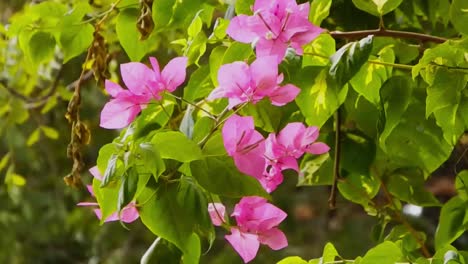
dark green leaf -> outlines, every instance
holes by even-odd
[[[114,154],[112,154],[109,159],[104,173],[100,187],[102,188],[107,186],[109,183],[115,179],[117,175],[116,174],[117,171],[118,155]]]
[[[162,102],[148,105],[142,112],[134,122],[134,139],[138,139],[147,135],[154,131],[158,130],[164,127],[168,122],[172,115],[174,108],[174,104],[175,104],[173,100],[165,100]]]
[[[209,93],[213,90],[214,87],[211,81],[210,76],[210,72],[211,62],[210,66],[204,65],[191,74],[190,78],[187,85],[184,89],[184,99],[189,100],[187,101],[193,102],[198,99],[202,98],[207,97]],[[212,55],[213,53],[215,51],[212,51]]]
[[[317,156],[313,155],[306,155],[303,159],[300,166],[301,170],[298,179],[298,186],[328,185],[331,185],[333,182],[333,162],[328,153],[321,155]]]
[[[193,177],[196,179],[201,186],[210,192],[219,195],[228,197],[239,198],[245,196],[255,196],[270,197],[261,186],[259,182],[254,178],[240,173],[235,166],[231,158],[227,157],[208,157],[203,160],[196,161],[191,163],[191,169]]]
[[[156,235],[176,245],[184,254],[185,263],[197,263],[200,256],[200,242],[198,236],[193,231],[197,224],[196,220],[186,208],[195,201],[189,201],[178,199],[179,191],[179,184],[168,184],[145,188],[138,200],[142,205],[139,211],[140,217],[143,223]]]
[[[347,199],[353,202],[360,204],[364,207],[366,207],[373,197],[377,194],[380,187],[380,181],[371,175],[348,174],[343,181],[338,182],[338,188],[341,194]]]
[[[128,204],[133,200],[135,196],[137,191],[139,175],[135,167],[131,166],[133,167],[128,168],[121,178],[121,183],[119,191],[118,198],[117,211],[119,212]]]
[[[368,175],[370,166],[374,160],[376,152],[376,148],[375,144],[372,140],[361,134],[353,133],[346,133],[343,137],[341,155],[341,167],[347,171],[353,173],[364,175]],[[356,155],[356,153],[360,153],[360,155]]]
[[[148,173],[154,176],[156,181],[160,175],[164,172],[166,168],[163,160],[160,155],[160,154],[156,145],[150,142],[146,142],[144,143],[140,143],[138,148],[136,152],[137,159],[138,173]],[[142,170],[143,167],[146,170]]]
[[[436,231],[435,238],[435,246],[437,250],[438,250],[448,245],[454,241],[468,229],[468,203],[460,198],[461,197],[456,196],[451,199],[445,204],[444,204],[440,213],[439,225]]]
[[[466,201],[468,201],[468,170],[464,170],[460,172],[457,174],[455,183],[456,189],[460,198]],[[1,171],[1,167],[0,165],[0,169]]]
[[[450,9],[450,19],[456,30],[457,30],[465,34],[468,34],[468,27],[467,29],[468,21],[468,1],[462,0],[453,0]]]
[[[371,35],[356,42],[352,42],[347,44],[338,50],[330,59],[332,63],[329,71],[330,75],[334,77],[341,86],[347,83],[360,69],[368,60],[372,50],[373,42],[373,36]]]

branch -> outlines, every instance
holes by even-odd
[[[333,38],[342,39],[359,39],[365,37],[369,35],[391,37],[395,38],[414,39],[419,40],[422,42],[429,42],[442,43],[448,40],[445,38],[424,34],[420,33],[403,31],[392,30],[388,30],[384,28],[379,28],[381,29],[364,30],[344,32],[338,31],[333,31],[329,33]]]
[[[393,198],[391,194],[388,190],[382,179],[378,178],[380,179],[382,189],[385,196],[388,201],[392,207],[393,210],[395,214],[395,220],[401,223],[407,228],[410,233],[415,239],[418,244],[419,244],[424,257],[428,258],[432,257],[424,242],[420,237],[417,232],[410,224],[401,214],[400,211],[395,204],[393,200]]]
[[[331,209],[335,209],[336,207],[336,202],[337,188],[338,180],[341,179],[340,172],[340,167],[341,145],[341,113],[340,108],[338,108],[335,114],[335,151],[334,155],[333,176],[333,183],[330,195],[328,202],[330,210]]]

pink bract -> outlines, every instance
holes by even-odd
[[[240,15],[233,18],[230,23],[227,29],[227,34],[237,41],[245,43],[256,42],[256,51],[257,57],[260,57],[273,55],[277,57],[277,63],[281,62],[285,56],[288,46],[291,46],[299,56],[303,54],[302,46],[308,43],[318,36],[324,30],[308,22],[308,18],[310,5],[306,3],[298,5],[295,0],[256,0],[253,7],[254,15],[252,16]]]
[[[221,226],[225,221],[224,222],[225,214],[225,206],[221,203],[209,203],[208,206],[208,211],[213,225],[217,226]]]
[[[276,227],[288,216],[285,212],[269,203],[264,198],[251,196],[252,197],[243,197],[240,202],[236,205],[232,216],[236,218],[237,226],[230,229],[231,234],[225,237],[246,263],[252,260],[256,256],[260,244],[268,245],[271,249],[276,250],[282,249],[288,245],[286,235]]]
[[[156,58],[151,57],[150,61],[153,69],[151,69],[144,64],[137,62],[133,62],[122,64],[120,68],[123,81],[129,90],[123,89],[120,85],[109,80],[105,81],[105,89],[113,98],[104,107],[101,113],[100,127],[114,129],[122,128],[128,126],[148,103],[152,100],[161,100],[163,91],[172,92],[185,81],[186,73],[187,57],[178,57],[171,60],[161,72]]]
[[[263,155],[265,150],[264,139],[263,137],[259,132],[255,130],[253,118],[251,117],[242,117],[234,114],[224,124],[222,131],[224,146],[228,154],[233,158],[237,168],[242,172],[248,175],[258,178],[262,176],[265,165],[265,161]]]
[[[255,104],[267,96],[270,99],[273,105],[281,106],[293,101],[300,91],[296,86],[289,84],[282,86],[278,85],[283,81],[283,76],[278,74],[278,70],[275,56],[269,56],[256,59],[250,66],[244,62],[235,62],[221,66],[218,72],[218,78],[219,86],[213,90],[207,99],[212,100],[219,98],[229,98],[229,110],[242,103],[250,102]]]

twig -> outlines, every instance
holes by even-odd
[[[392,37],[397,38],[414,39],[419,40],[422,42],[429,42],[442,43],[448,40],[445,38],[420,33],[403,31],[392,30],[388,30],[382,27],[378,29],[367,30],[351,31],[347,32],[335,31],[330,32],[331,36],[336,39],[359,39],[365,37],[369,35],[380,36]]]
[[[338,108],[335,114],[335,151],[334,155],[333,176],[333,183],[331,189],[330,196],[328,202],[330,210],[331,209],[335,209],[336,207],[336,202],[337,188],[338,180],[341,179],[340,172],[340,167],[341,145],[341,113],[340,108]]]
[[[392,207],[393,210],[395,214],[395,220],[403,224],[408,230],[415,239],[418,244],[420,245],[421,249],[421,251],[424,257],[429,258],[431,257],[431,255],[425,244],[423,240],[420,239],[420,237],[417,232],[410,224],[401,214],[393,200],[393,198],[391,194],[382,180],[382,179],[378,178],[380,179],[382,189],[385,196],[388,201]]]

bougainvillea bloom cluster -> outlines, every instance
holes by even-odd
[[[253,196],[243,197],[235,207],[231,216],[235,218],[237,226],[230,226],[230,234],[225,236],[226,239],[240,255],[245,262],[248,262],[255,258],[261,243],[267,246],[274,250],[282,249],[288,245],[286,237],[282,231],[278,229],[278,225],[286,218],[287,214],[283,211],[270,203],[264,198]],[[213,224],[219,226],[224,222],[225,206],[219,203],[209,204],[209,211]]]
[[[223,120],[222,137],[227,154],[232,157],[237,168],[242,173],[256,178],[267,192],[273,192],[283,181],[283,171],[289,169],[299,171],[298,161],[305,153],[322,154],[330,150],[325,143],[316,142],[320,132],[317,127],[309,127],[297,122],[287,124],[281,131],[264,136],[261,132],[256,130],[253,117],[235,114],[246,104],[256,104],[262,100],[269,100],[273,106],[283,106],[295,100],[301,89],[292,84],[283,84],[283,74],[278,72],[278,65],[285,57],[288,48],[293,48],[298,56],[303,54],[302,46],[316,38],[323,30],[308,21],[309,3],[298,5],[295,0],[256,0],[253,6],[253,16],[240,15],[232,19],[227,29],[227,34],[236,41],[254,44],[257,58],[250,63],[239,61],[223,65],[219,68],[217,78],[219,84],[206,98],[208,102],[223,98],[229,101],[225,111],[234,110],[228,118]],[[116,129],[127,127],[150,102],[162,100],[164,92],[173,93],[185,80],[188,57],[178,57],[171,60],[161,72],[157,59],[150,56],[150,67],[142,63],[134,62],[122,64],[120,68],[122,80],[127,89],[123,88],[118,84],[106,79],[105,88],[112,98],[104,107],[101,113],[101,128]],[[286,236],[278,227],[287,216],[285,212],[271,204],[265,198],[250,196],[241,199],[236,205],[231,216],[235,219],[236,225],[228,225],[225,217],[226,209],[222,203],[209,203],[208,212],[214,225],[225,227],[230,233],[224,237],[239,254],[246,263],[255,258],[261,244],[266,245],[275,251],[288,246]],[[104,222],[119,220],[128,223],[136,220],[139,216],[135,202],[130,202],[122,211],[113,213]],[[103,214],[95,202],[78,203],[79,206],[95,206],[94,212],[100,220]],[[98,182],[103,178],[95,166],[90,171]],[[88,186],[89,193],[94,197],[92,187]],[[185,101],[195,107],[199,105]]]
[[[128,89],[123,89],[120,85],[109,80],[105,80],[105,89],[113,98],[104,107],[101,113],[101,127],[111,129],[116,129],[128,126],[148,103],[152,100],[161,100],[163,91],[172,92],[184,82],[186,74],[187,57],[178,57],[171,60],[161,72],[157,59],[151,56],[150,61],[152,70],[143,63],[133,62],[122,64],[120,68],[122,79]]]
[[[312,24],[308,20],[310,5],[306,3],[298,5],[295,0],[256,0],[253,7],[253,16],[239,15],[232,19],[227,30],[228,35],[237,41],[244,43],[255,43],[257,57],[261,57],[273,55],[277,57],[278,63],[282,61],[286,54],[288,46],[291,46],[299,56],[303,54],[302,46],[308,43],[318,36],[324,30]]]

